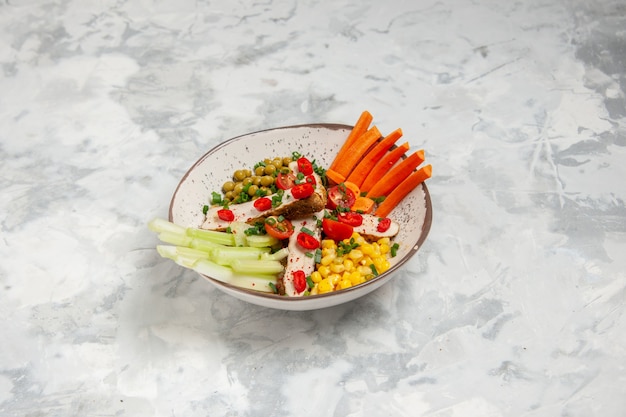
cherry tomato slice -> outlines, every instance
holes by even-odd
[[[217,211],[218,218],[224,221],[226,221],[230,222],[234,221],[234,214],[231,210],[227,209],[222,209]]]
[[[327,237],[336,241],[347,239],[351,237],[353,232],[353,227],[347,224],[336,221],[329,218],[324,218],[322,221],[322,225],[324,233]]]
[[[292,223],[286,219],[280,220],[276,217],[272,216],[266,219],[264,225],[266,231],[269,235],[281,240],[289,238],[294,232]]]
[[[341,222],[349,225],[354,227],[359,226],[363,223],[363,217],[361,214],[354,212],[342,212],[337,215],[339,222]]]
[[[328,198],[327,207],[332,210],[336,209],[338,207],[345,208],[349,208],[355,203],[356,197],[353,191],[348,188],[343,184],[339,184],[332,187],[327,190]]]
[[[298,171],[307,176],[312,174],[314,170],[313,171],[313,166],[311,162],[305,157],[302,157],[298,158],[297,163]]]
[[[253,206],[259,211],[265,211],[269,210],[272,206],[272,202],[269,198],[265,197],[263,197],[254,201]]]
[[[292,173],[279,173],[276,178],[275,181],[276,186],[280,189],[287,190],[291,188],[295,185],[296,181],[296,176]]]
[[[383,219],[379,219],[379,222],[377,226],[377,231],[383,233],[381,232],[385,232],[390,228],[391,224],[391,219],[387,218],[381,218]]]
[[[300,293],[306,290],[307,286],[306,277],[304,271],[300,270],[297,270],[292,273],[294,288],[296,292]]]
[[[291,189],[292,194],[294,198],[299,199],[303,199],[308,197],[312,195],[314,191],[314,187],[309,183],[301,183],[303,184],[294,185]]]
[[[320,244],[319,240],[309,234],[304,232],[300,232],[297,236],[297,242],[299,245],[305,249],[311,250],[316,249],[320,246]]]

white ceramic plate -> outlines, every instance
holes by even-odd
[[[202,208],[207,204],[213,191],[220,191],[222,184],[230,178],[236,169],[251,168],[259,161],[277,156],[290,156],[295,150],[324,167],[329,166],[351,130],[352,126],[333,124],[311,124],[276,128],[242,135],[223,142],[206,153],[191,167],[181,180],[172,198],[169,211],[169,221],[188,227],[199,227],[204,219]],[[400,224],[400,231],[395,240],[400,246],[396,257],[390,259],[391,266],[389,270],[366,283],[336,292],[302,297],[288,297],[252,291],[233,286],[203,275],[210,283],[225,293],[247,302],[266,307],[287,310],[310,310],[333,306],[354,300],[375,290],[391,280],[405,262],[415,255],[428,235],[432,220],[432,206],[427,186],[423,184],[412,191],[388,216]]]

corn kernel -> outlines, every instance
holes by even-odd
[[[352,285],[357,285],[361,283],[362,277],[361,273],[359,271],[355,271],[351,273],[350,272],[349,279]]]
[[[366,243],[366,239],[356,232],[354,232],[352,238],[354,239],[355,243],[357,243],[360,245]]]
[[[353,260],[356,261],[360,260],[363,256],[362,250],[354,249],[348,253],[348,257]]]
[[[349,288],[353,285],[352,284],[350,280],[344,280],[346,279],[342,280],[341,280],[338,285],[339,289],[344,289]]]
[[[366,243],[362,245],[361,244],[360,249],[364,255],[373,255],[374,251],[373,245],[368,243]]]
[[[334,263],[329,266],[331,271],[331,272],[335,273],[339,273],[337,274],[344,272],[345,268],[343,264],[343,263],[338,264]]]
[[[322,257],[321,262],[322,265],[327,265],[331,264],[336,257],[336,255],[334,254],[328,254],[330,255],[324,256]]]
[[[371,268],[368,266],[360,265],[358,268],[360,275],[365,276],[372,273]]]
[[[355,266],[353,261],[351,259],[347,258],[345,260],[344,258],[343,264],[346,271],[351,271],[353,270]]]
[[[330,273],[330,269],[328,266],[322,265],[318,267],[318,271],[322,277],[323,278],[327,278]]]
[[[390,246],[387,244],[384,243],[380,244],[380,250],[381,254],[386,254],[390,252]]]
[[[390,238],[386,237],[382,238],[380,238],[377,242],[378,244],[383,245],[383,244],[390,245]]]
[[[384,268],[384,258],[380,257],[375,257],[372,261],[375,268],[378,273],[382,273]]]
[[[323,248],[321,252],[321,253],[323,257],[326,256],[333,254],[336,254],[336,250],[333,248]]]
[[[323,249],[332,248],[336,248],[336,246],[335,242],[331,239],[325,239],[324,241],[323,239],[321,245]]]
[[[315,271],[311,273],[311,279],[314,283],[318,283],[322,280],[322,276],[320,272],[319,271]]]
[[[390,267],[390,263],[387,259],[383,259],[382,266],[382,270],[380,271],[381,273],[387,271]]]
[[[321,294],[333,291],[333,287],[330,282],[327,278],[325,278],[320,281],[317,286],[318,292],[320,294]]]

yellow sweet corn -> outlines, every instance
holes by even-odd
[[[346,246],[357,242],[358,247],[341,256],[337,255],[338,245],[332,240],[326,239],[321,242],[322,256],[320,263],[316,267],[316,271],[311,274],[311,280],[316,284],[311,292],[320,294],[348,288],[365,282],[375,276],[375,272],[380,274],[390,269],[389,255],[391,242],[389,238],[382,238],[374,242],[367,242],[364,237],[355,232],[351,238],[343,241]]]
[[[333,291],[333,287],[329,280],[327,278],[323,278],[317,285],[317,289],[319,294],[321,294]]]
[[[322,280],[322,276],[320,272],[318,271],[314,271],[311,275],[311,279],[314,283],[318,283]]]

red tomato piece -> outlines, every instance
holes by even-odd
[[[254,201],[253,206],[259,211],[264,211],[269,210],[272,206],[272,202],[269,198],[265,197],[263,197]]]
[[[314,170],[313,171],[313,166],[311,162],[305,157],[299,157],[297,161],[298,171],[307,176],[312,174]]]
[[[299,245],[305,249],[311,250],[316,249],[320,246],[320,244],[319,240],[309,234],[304,232],[300,232],[297,236],[297,242]]]
[[[232,210],[226,209],[222,209],[217,211],[218,218],[224,221],[226,221],[230,222],[234,221],[234,214]]]
[[[391,224],[391,219],[387,218],[386,218],[379,219],[379,222],[377,226],[377,231],[382,233],[383,232],[387,231],[390,228]]]
[[[332,187],[327,190],[328,198],[327,207],[332,210],[336,209],[338,207],[345,208],[349,208],[355,203],[356,197],[353,191],[348,188],[343,184],[339,184]]]
[[[300,293],[306,290],[307,286],[306,276],[305,275],[304,271],[300,270],[297,270],[292,273],[294,288],[296,292]]]
[[[346,224],[356,227],[361,225],[363,221],[363,217],[361,214],[354,212],[342,212],[337,215],[339,221]]]
[[[292,194],[294,198],[299,199],[303,199],[308,197],[312,195],[314,191],[314,187],[309,183],[301,183],[303,184],[294,185],[291,189]]]
[[[264,226],[266,231],[269,235],[281,240],[289,238],[294,232],[292,223],[286,219],[280,220],[276,217],[272,216],[266,219]]]
[[[276,177],[275,182],[276,186],[280,189],[287,190],[291,188],[295,185],[296,181],[296,176],[292,173],[284,173],[280,172]]]
[[[322,222],[323,231],[327,237],[336,241],[347,239],[351,237],[353,232],[353,227],[345,223],[333,220],[329,218],[324,218]]]
[[[309,175],[305,177],[305,182],[311,184],[314,188],[317,184],[317,182],[314,176],[313,175]]]

